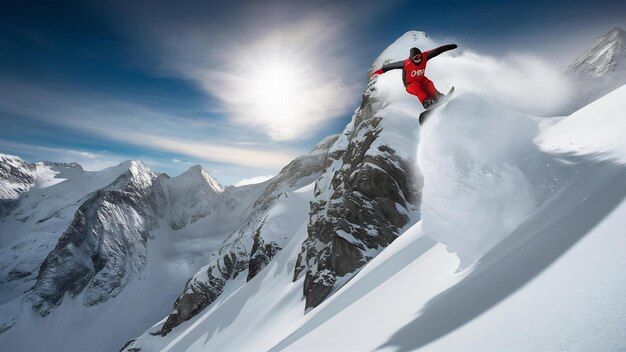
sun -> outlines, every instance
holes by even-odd
[[[328,48],[322,47],[318,38],[319,31],[310,31],[303,29],[257,37],[254,41],[237,44],[231,48],[223,51],[224,61],[218,66],[199,72],[207,89],[222,102],[229,118],[248,133],[268,136],[270,142],[284,142],[295,141],[312,135],[324,126],[326,122],[338,117],[349,109],[350,100],[345,98],[354,96],[354,86],[346,84],[339,73],[343,66],[339,64],[338,58],[329,54]]]
[[[287,60],[273,59],[259,64],[250,77],[251,88],[253,89],[250,96],[252,104],[257,113],[269,119],[274,124],[279,125],[288,121],[298,115],[299,110],[303,108],[303,102],[306,97],[306,93],[309,89],[308,85],[311,78],[305,74],[306,70],[300,67],[294,62]]]

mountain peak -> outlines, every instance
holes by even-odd
[[[24,163],[24,162],[20,157],[13,155],[0,153],[0,162],[5,163],[15,164],[18,163]]]
[[[381,53],[375,60],[370,68],[369,74],[375,70],[380,68],[385,63],[403,60],[407,58],[409,54],[409,50],[413,47],[417,47],[424,51],[433,48],[438,44],[430,38],[425,32],[412,30],[413,31],[408,31],[398,38]]]
[[[184,172],[178,176],[174,177],[176,183],[187,184],[191,183],[206,182],[213,191],[219,193],[223,192],[224,188],[214,177],[212,177],[201,165],[197,164],[192,166]]]
[[[601,77],[619,70],[626,70],[626,66],[624,64],[626,56],[626,32],[620,28],[616,27],[595,41],[592,48],[586,51],[577,58],[567,69],[568,73],[581,78],[594,78]]]
[[[150,186],[152,182],[158,175],[150,169],[141,161],[128,160],[119,164],[115,169],[121,171],[122,173],[112,184],[108,186],[108,189],[123,189],[127,187],[131,184],[140,188],[145,188]]]
[[[623,38],[625,35],[626,37],[626,31],[618,27],[616,27],[607,33],[608,36],[619,36]]]
[[[423,39],[430,39],[426,32],[420,31],[410,30],[412,31],[408,31],[401,36],[400,38],[405,38],[415,40],[415,41]]]

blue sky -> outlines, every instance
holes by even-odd
[[[19,155],[27,160],[77,161],[94,170],[130,159],[144,160],[153,169],[175,175],[198,163],[224,184],[233,184],[245,178],[276,174],[291,158],[306,152],[327,135],[340,132],[350,119],[366,81],[366,71],[373,59],[391,42],[408,30],[423,30],[439,41],[450,41],[494,57],[519,53],[535,55],[562,69],[610,28],[626,25],[626,6],[623,1],[445,1],[395,1],[334,1],[190,1],[173,2],[157,1],[58,2],[30,1],[2,1],[0,17],[0,152]]]

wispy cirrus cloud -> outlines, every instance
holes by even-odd
[[[19,157],[29,159],[32,161],[51,161],[76,162],[82,166],[85,170],[92,171],[98,170],[117,165],[126,160],[125,156],[115,154],[104,151],[95,153],[81,150],[49,147],[24,143],[10,142],[0,140],[0,153],[4,150],[11,150],[17,153]]]
[[[101,96],[83,95],[64,92],[56,87],[40,87],[19,82],[0,80],[0,93],[4,97],[0,101],[0,113],[30,117],[46,123],[83,132],[87,135],[178,154],[210,162],[257,168],[273,169],[280,168],[302,153],[302,151],[281,149],[277,150],[255,144],[250,145],[240,144],[233,140],[231,129],[206,121],[195,121],[152,110],[144,106]],[[228,129],[226,136],[220,136],[219,128]],[[89,158],[86,154],[82,157]]]

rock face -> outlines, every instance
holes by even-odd
[[[373,85],[363,95],[362,103],[345,132],[329,153],[330,169],[315,183],[315,198],[311,205],[307,239],[303,244],[294,272],[294,282],[305,272],[304,293],[307,308],[316,307],[333,289],[339,278],[348,278],[392,242],[410,221],[409,213],[416,211],[420,196],[420,182],[413,168],[414,161],[406,160],[397,155],[396,151],[381,141],[381,119],[373,108],[375,101],[372,97]]]
[[[30,189],[36,182],[36,165],[25,162],[19,158],[11,155],[0,154],[0,218],[8,214],[17,205],[19,196]]]
[[[251,251],[248,269],[247,281],[249,281],[257,275],[261,270],[267,266],[276,253],[282,249],[279,245],[271,241],[266,243],[261,234],[261,228],[259,228],[253,239],[253,243]]]
[[[53,251],[46,258],[40,268],[36,283],[26,298],[31,303],[34,310],[42,316],[49,314],[52,308],[60,304],[65,294],[76,296],[84,292],[83,303],[88,306],[100,303],[118,294],[130,280],[142,270],[146,259],[146,245],[150,232],[161,213],[159,206],[164,195],[162,188],[155,181],[158,176],[139,162],[131,162],[129,169],[110,185],[104,189],[98,191],[80,206],[69,228],[64,232]]]
[[[581,54],[566,70],[566,74],[573,82],[576,89],[576,93],[575,97],[576,103],[572,108],[572,112],[604,95],[626,83],[626,32],[620,28],[614,28],[606,34],[595,41],[592,48]]]
[[[218,251],[211,253],[209,263],[188,281],[184,290],[174,304],[174,309],[158,332],[152,334],[164,336],[177,326],[193,317],[217,299],[222,294],[226,281],[236,279],[241,275],[245,275],[246,281],[253,279],[271,260],[277,252],[283,248],[287,237],[295,232],[298,218],[304,215],[296,213],[285,216],[289,219],[273,217],[271,213],[273,206],[279,202],[288,202],[287,193],[309,184],[319,177],[328,165],[328,150],[339,137],[335,135],[325,139],[316,146],[311,153],[297,158],[283,168],[277,176],[261,184],[262,191],[254,203],[252,210],[246,217],[241,228],[233,233],[225,242]],[[229,188],[224,193],[224,198],[239,191],[239,188]],[[259,187],[257,184],[249,187]],[[245,191],[245,187],[240,187]]]
[[[55,175],[63,172],[67,169],[76,169],[82,171],[82,167],[75,163],[61,163],[47,162],[29,163],[16,156],[0,154],[0,218],[4,217],[17,207],[21,196],[28,192],[32,188],[38,184],[45,185],[58,182],[54,180]]]

